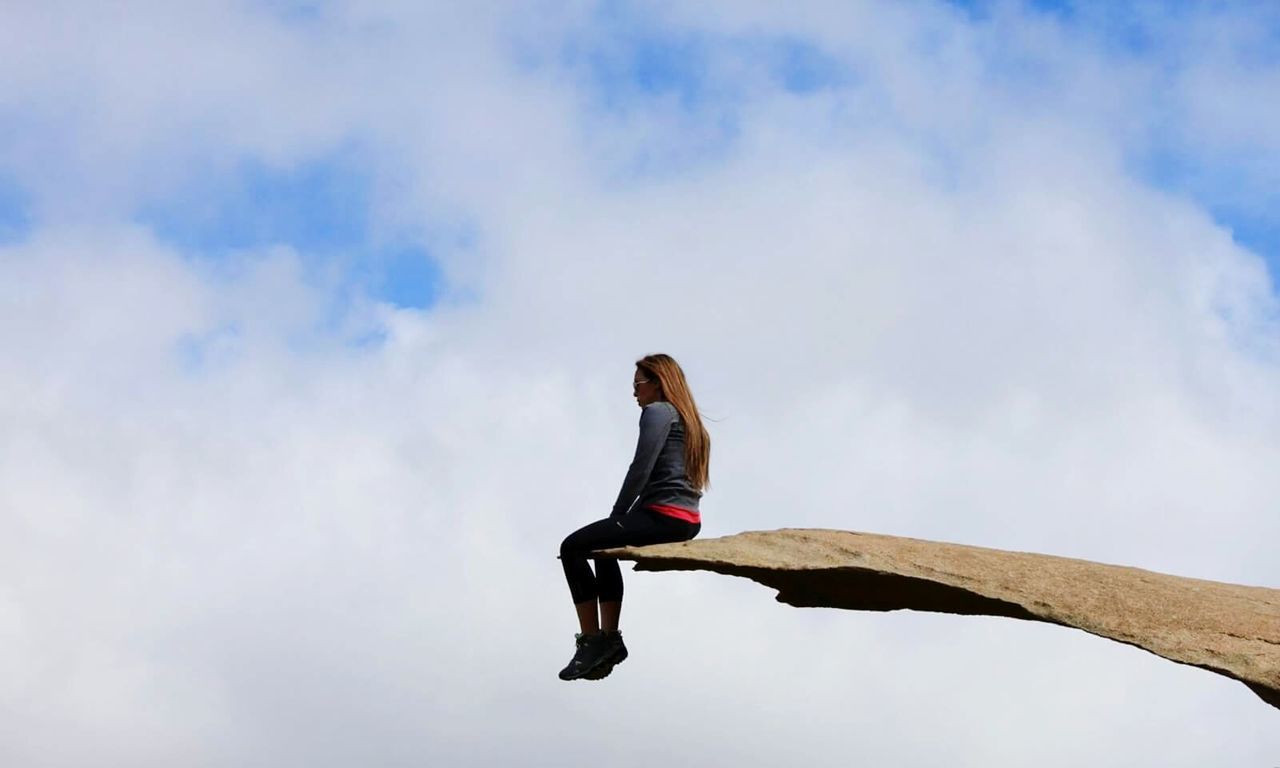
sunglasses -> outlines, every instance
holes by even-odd
[[[639,380],[633,380],[633,390],[638,389],[641,384],[648,383],[651,381],[647,379],[641,379]]]

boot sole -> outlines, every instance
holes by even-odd
[[[576,673],[570,673],[567,677],[563,670],[559,676],[562,681],[571,681],[581,679],[589,679],[593,680],[601,678],[608,675],[615,663],[611,657],[602,657],[596,661],[596,663]],[[597,677],[592,677],[600,672],[602,669],[604,673]],[[625,658],[625,652],[622,657]]]

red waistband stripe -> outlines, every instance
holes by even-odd
[[[700,523],[700,514],[698,510],[693,510],[671,505],[653,504],[649,504],[647,508],[664,515],[668,516],[692,523]]]

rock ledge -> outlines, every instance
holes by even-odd
[[[747,532],[720,538],[606,551],[622,560],[636,561],[636,571],[703,570],[748,578],[778,591],[777,600],[795,606],[881,611],[905,609],[968,615],[1001,616],[1059,624],[1141,648],[1175,662],[1196,666],[1242,682],[1273,707],[1280,708],[1280,590],[1200,580],[1075,559],[847,531],[804,529]]]

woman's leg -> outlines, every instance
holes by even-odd
[[[624,518],[619,517],[596,521],[577,530],[563,540],[560,550],[560,558],[574,603],[578,605],[588,602],[594,604],[603,591],[607,594],[617,590],[622,579],[615,560],[597,560],[597,568],[594,574],[588,562],[590,553],[594,550],[626,545],[627,534],[619,522]],[[590,618],[583,615],[584,620]]]
[[[601,601],[599,604],[600,621],[601,627],[605,632],[618,632],[622,602],[620,599],[616,601]]]
[[[621,571],[615,558],[595,557],[596,567],[594,574],[587,562],[593,550],[687,540],[695,536],[701,526],[668,518],[646,510],[638,510],[625,516],[596,521],[569,535],[561,544],[562,564],[575,604],[581,631],[575,656],[560,674],[561,679],[568,680],[582,678],[599,679],[609,674],[614,665],[628,656],[618,629],[623,591]]]
[[[559,674],[561,680],[572,680],[591,676],[602,665],[611,649],[608,637],[599,630],[598,601],[602,588],[607,595],[621,590],[621,576],[616,561],[598,558],[594,574],[588,562],[590,554],[593,550],[623,545],[624,533],[617,517],[590,523],[566,537],[561,546],[560,558],[575,606],[581,631],[573,659]]]
[[[628,514],[623,520],[623,527],[628,533],[628,546],[641,546],[691,540],[700,530],[700,524],[687,522],[645,509],[640,509]],[[602,588],[600,594],[600,618],[602,629],[607,632],[616,633],[619,628],[623,594],[621,576],[619,570],[616,591],[611,593]],[[597,560],[597,571],[605,561]],[[617,560],[609,560],[610,564],[617,568]]]
[[[623,593],[621,571],[615,558],[590,558],[590,553],[595,550],[626,546],[635,546],[689,540],[698,533],[700,526],[658,514],[645,509],[640,509],[620,517],[613,517],[591,523],[566,537],[561,546],[561,559],[583,632],[599,631],[600,626],[609,631],[617,631]],[[593,574],[587,559],[596,559],[596,568]],[[600,613],[596,613],[597,600]]]
[[[597,609],[599,605],[597,599],[592,599],[575,604],[575,608],[577,613],[580,629],[583,634],[592,634],[600,631],[600,622]]]

